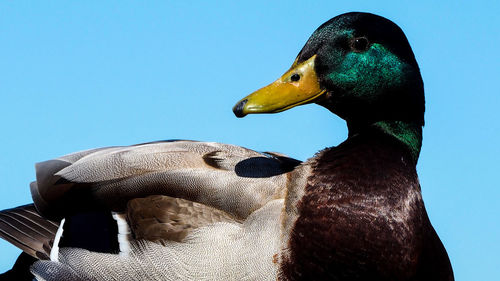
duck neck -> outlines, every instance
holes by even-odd
[[[379,121],[371,124],[367,126],[360,125],[352,122],[348,122],[349,138],[362,133],[368,129],[374,129],[386,135],[392,136],[406,147],[415,163],[416,164],[419,156],[422,143],[422,126],[414,123],[402,121],[397,121],[392,120],[388,121]]]

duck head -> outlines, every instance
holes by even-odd
[[[277,113],[302,104],[315,103],[323,106],[347,121],[349,130],[382,121],[400,121],[414,124],[420,127],[424,125],[424,100],[423,85],[418,65],[407,39],[401,29],[388,19],[373,14],[356,12],[341,15],[333,18],[322,25],[312,34],[288,71],[274,82],[242,99],[232,109],[237,117],[243,117],[248,114],[263,113]]]

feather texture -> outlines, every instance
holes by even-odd
[[[41,259],[49,259],[55,235],[58,229],[59,223],[54,221],[48,220],[40,215],[33,204],[29,204],[0,212],[0,236],[18,247],[31,256]]]
[[[179,198],[175,198],[167,196],[156,195],[143,198],[139,198],[129,201],[127,208],[127,217],[136,239],[144,239],[164,244],[164,241],[172,240],[180,242],[194,229],[219,222],[242,222],[223,211],[195,202]]]
[[[301,162],[287,157],[260,153],[240,147],[226,144],[188,141],[166,141],[123,147],[114,147],[80,152],[37,164],[37,182],[32,184],[32,191],[35,203],[42,213],[48,215],[63,215],[76,208],[88,208],[91,201],[93,206],[100,205],[118,212],[123,211],[130,199],[159,194],[195,201],[224,211],[239,218],[244,218],[273,198],[282,198],[286,189],[287,181],[286,174]]]

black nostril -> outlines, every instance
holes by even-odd
[[[245,99],[241,101],[233,107],[233,111],[236,117],[240,118],[245,116],[246,114],[243,113],[243,109],[245,105],[248,101],[248,99]]]

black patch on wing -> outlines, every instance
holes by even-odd
[[[275,176],[292,171],[297,166],[301,163],[301,161],[287,157],[267,152],[261,154],[261,156],[246,158],[240,161],[233,167],[230,160],[231,155],[227,155],[223,152],[219,151],[213,151],[203,156],[203,159],[207,165],[218,169],[229,170],[234,169],[235,173],[240,177],[259,178],[265,178]]]
[[[241,161],[236,164],[235,169],[236,174],[241,177],[258,178],[262,178],[275,176],[284,173],[279,162],[276,161],[276,160],[264,157],[252,157]]]
[[[73,247],[85,249],[92,251],[106,253],[119,253],[119,246],[117,238],[118,232],[117,222],[112,217],[111,212],[107,211],[95,211],[76,214],[65,218],[64,229],[62,237],[59,244],[59,248],[66,247]]]
[[[282,157],[278,158],[273,156],[273,158],[261,157],[254,157],[243,160],[237,163],[235,167],[235,171],[237,175],[243,177],[258,178],[262,178],[275,176],[292,171],[295,167],[301,163],[300,161],[286,157]]]
[[[289,172],[295,169],[295,167],[296,167],[302,163],[302,161],[292,158],[282,155],[277,154],[272,152],[265,152],[263,153],[279,161],[283,170],[286,172]]]

